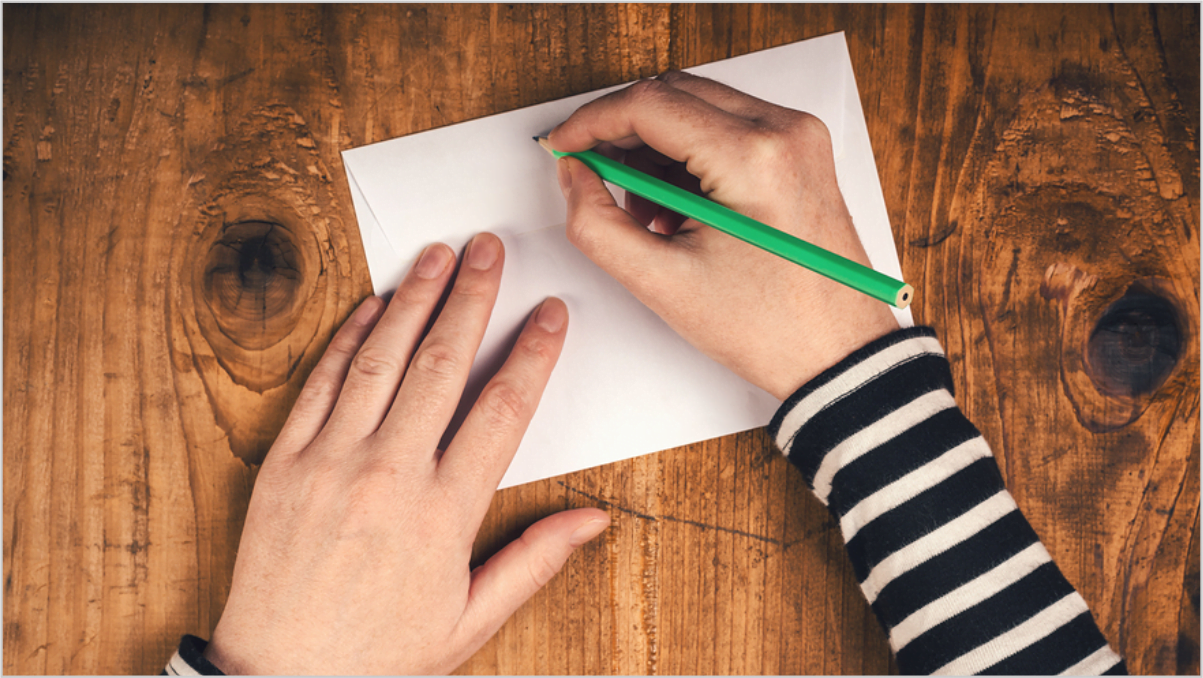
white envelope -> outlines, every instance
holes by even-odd
[[[549,295],[566,301],[570,318],[566,344],[537,412],[500,487],[516,485],[766,425],[780,403],[697,351],[567,241],[564,231],[565,209],[551,157],[530,138],[547,132],[583,104],[618,86],[342,152],[375,293],[391,293],[422,248],[439,241],[461,250],[474,234],[488,230],[501,237],[506,247],[505,269],[498,300],[452,432],[490,375],[499,367],[530,311]],[[762,99],[817,115],[831,130],[839,184],[873,267],[898,279],[902,277],[843,33],[838,33],[692,68],[688,72],[718,80]],[[905,327],[913,323],[909,311],[894,311]]]

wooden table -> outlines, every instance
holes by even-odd
[[[1199,673],[1199,10],[1197,6],[394,6],[4,6],[4,670],[22,673],[157,673],[183,632],[209,635],[222,610],[256,468],[318,355],[370,284],[339,152],[349,148],[840,30],[846,35],[906,278],[919,290],[915,319],[936,328],[951,359],[958,401],[991,444],[1015,498],[1134,673]],[[566,507],[604,506],[616,521],[605,537],[585,548],[461,670],[471,673],[875,673],[895,670],[883,633],[860,594],[833,521],[758,430],[499,492],[481,535],[478,552],[489,553],[538,517]]]

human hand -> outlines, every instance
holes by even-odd
[[[576,158],[557,160],[560,184],[568,204],[568,238],[586,255],[615,278],[698,349],[783,401],[803,384],[856,349],[899,327],[887,305],[714,229],[629,194],[625,210],[619,207],[600,179]],[[559,151],[581,151],[594,147],[610,156],[625,151],[626,164],[697,192],[746,215],[865,265],[869,263],[838,188],[830,138],[825,125],[814,116],[769,104],[714,81],[674,71],[605,96],[581,107],[549,134],[549,143]]]
[[[468,569],[473,543],[492,496],[525,431],[560,352],[566,331],[567,311],[562,301],[550,297],[532,314],[504,365],[487,385],[445,452],[436,448],[457,406],[497,295],[504,257],[501,241],[483,233],[471,242],[447,301],[424,340],[422,334],[454,272],[455,253],[440,243],[426,249],[385,308],[379,297],[366,300],[338,332],[308,380],[259,473],[248,510],[228,602],[204,655],[227,673],[354,674],[430,674],[453,670],[491,637],[504,621],[562,567],[572,550],[600,533],[610,523],[606,513],[597,509],[568,510],[543,519],[475,570]]]

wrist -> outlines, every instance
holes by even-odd
[[[764,390],[783,402],[801,388],[858,350],[900,329],[900,325],[890,309],[883,304],[874,301],[875,308],[868,312],[852,316],[856,319],[833,321],[831,326],[838,329],[818,338],[802,350],[795,350],[788,361],[783,362],[780,369],[765,372],[765,383],[760,385]]]
[[[239,658],[238,653],[230,651],[229,645],[215,633],[213,640],[208,643],[202,654],[205,659],[222,672],[228,675],[254,675],[263,673],[262,669],[253,666]]]

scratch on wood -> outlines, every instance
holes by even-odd
[[[656,516],[639,512],[570,486],[562,481],[557,481],[559,485],[567,490],[596,502],[607,508],[611,508],[638,518],[654,522],[664,521],[685,524],[707,530],[714,530],[726,533],[747,537],[755,540],[780,546],[782,544],[780,540],[765,536],[734,529],[667,515]]]
[[[223,87],[242,79],[254,72],[256,69],[252,67],[235,74],[233,74],[222,79],[218,83],[218,88]]]

